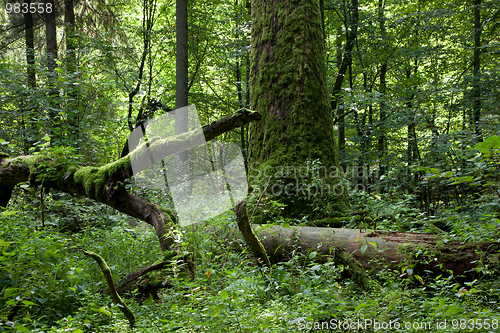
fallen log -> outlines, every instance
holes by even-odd
[[[482,264],[497,263],[500,258],[498,252],[500,243],[486,243],[466,244],[455,241],[446,241],[441,237],[429,234],[419,233],[407,233],[383,231],[371,231],[364,232],[357,229],[321,228],[297,226],[285,227],[274,225],[252,225],[253,229],[259,238],[271,260],[276,262],[288,259],[294,248],[303,253],[318,252],[317,260],[324,262],[333,256],[336,248],[341,248],[351,253],[364,269],[378,271],[386,266],[397,269],[404,267],[412,268],[408,273],[424,275],[428,273],[462,275],[473,278],[478,276],[477,269]],[[233,228],[225,237],[232,239],[240,239],[242,234]]]
[[[338,247],[336,247],[330,250],[330,254],[336,264],[345,266],[349,274],[360,287],[362,289],[366,291],[373,289],[380,289],[380,287],[376,281],[372,280],[360,264],[350,252]],[[262,244],[249,223],[246,207],[246,201],[241,201],[234,209],[238,227],[247,245],[251,250],[260,263],[263,260],[268,267],[272,266],[265,248]]]

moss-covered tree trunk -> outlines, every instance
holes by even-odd
[[[255,198],[259,198],[263,190],[267,187],[254,217],[254,221],[261,221],[266,218],[265,213],[272,200],[286,205],[281,215],[288,217],[301,217],[305,215],[311,218],[319,218],[336,215],[346,207],[345,190],[338,182],[338,168],[337,149],[333,133],[333,123],[326,81],[326,67],[319,0],[280,1],[256,0],[252,2],[252,21],[250,95],[251,109],[260,113],[263,121],[250,125],[249,175]]]

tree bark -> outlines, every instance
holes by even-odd
[[[105,278],[112,298],[115,304],[117,304],[120,309],[124,314],[129,322],[129,325],[131,328],[134,327],[136,319],[134,314],[132,311],[119,295],[116,290],[116,289],[110,269],[103,258],[97,254],[92,252],[85,251],[80,249],[81,252],[90,257],[94,259],[99,266]]]
[[[321,214],[316,209],[323,196],[317,195],[313,198],[303,191],[312,181],[311,177],[296,177],[286,172],[279,174],[279,169],[297,170],[306,165],[308,161],[318,160],[326,170],[338,170],[337,149],[333,131],[333,124],[327,87],[325,57],[319,0],[281,1],[258,0],[252,2],[252,17],[250,97],[251,109],[259,112],[263,117],[261,123],[250,125],[249,180],[257,196],[269,181],[268,191],[262,203],[266,205],[267,199],[286,205],[281,216],[292,218],[312,214]],[[328,200],[334,202],[333,215],[347,207],[344,189],[338,184],[336,175],[322,177],[323,186],[314,188],[323,195],[327,192],[332,195]],[[253,219],[262,220],[267,219],[264,210],[259,209]]]
[[[339,151],[342,152],[345,148],[345,123],[346,109],[337,109],[340,104],[340,98],[339,94],[341,90],[344,78],[348,69],[352,63],[352,52],[357,36],[357,30],[359,18],[358,5],[358,0],[351,0],[351,7],[349,11],[344,11],[347,13],[351,13],[352,17],[349,22],[347,15],[344,18],[344,22],[346,33],[346,43],[343,58],[342,56],[339,69],[332,91],[331,108],[334,112],[337,110],[337,116],[339,126],[338,137],[338,141]]]
[[[64,16],[65,26],[66,55],[67,63],[67,70],[73,77],[74,81],[76,77],[75,73],[77,68],[76,46],[77,47],[76,41],[75,24],[74,0],[64,0],[65,18]],[[80,118],[78,110],[78,84],[74,84],[69,86],[67,93],[69,97],[69,100],[66,106],[67,121],[69,133],[68,134],[68,142],[74,147],[78,148],[78,140],[80,136],[80,130],[79,126]]]
[[[409,116],[409,122],[407,128],[407,142],[408,140],[407,155],[408,171],[410,175],[410,167],[415,161],[420,160],[420,155],[418,145],[416,130],[416,123],[415,119],[416,113],[416,106],[414,105],[415,93],[412,91],[408,97],[406,104],[408,110]],[[409,65],[406,69],[406,79],[410,80],[413,71],[415,77],[418,69],[418,60],[414,59],[414,66]]]
[[[272,267],[265,249],[260,241],[253,231],[251,225],[250,225],[246,207],[246,201],[243,201],[236,205],[234,210],[238,227],[245,241],[250,248],[253,253],[256,257],[261,259],[268,267]]]
[[[481,6],[481,0],[474,0],[474,33],[473,72],[473,120],[474,132],[476,136],[478,141],[482,142],[482,132],[480,126],[481,102],[480,72],[481,36],[481,30],[482,30],[480,14]]]
[[[379,90],[382,97],[380,100],[379,129],[378,146],[379,175],[380,176],[385,175],[387,167],[386,161],[383,160],[387,157],[387,148],[386,125],[385,126],[386,118],[386,110],[387,106],[385,101],[387,89],[386,77],[388,66],[386,58],[381,65],[380,72],[380,86]],[[387,38],[385,25],[384,2],[383,0],[379,0],[378,10],[380,31],[382,38]],[[383,48],[388,49],[388,44],[386,41]]]
[[[58,100],[58,91],[56,87],[58,75],[55,69],[58,56],[57,45],[56,16],[56,8],[54,4],[54,0],[47,0],[45,4],[46,8],[51,8],[50,12],[46,9],[45,14],[46,40],[47,54],[47,64],[48,72],[49,100],[50,108],[49,112],[50,121],[49,126],[52,145],[61,145],[61,135],[62,131],[60,118],[58,112],[59,105]]]
[[[36,89],[35,53],[34,47],[34,23],[32,14],[28,10],[24,15],[25,35],[26,51],[27,73],[27,79],[28,87],[34,90]],[[23,127],[32,133],[37,132],[33,127],[31,120],[37,116],[32,94],[28,92],[28,96],[24,99],[28,102],[29,113],[25,122],[24,116],[22,122]],[[28,152],[34,140],[31,135],[24,135],[24,150]],[[23,2],[30,6],[32,0],[26,0]],[[1,203],[1,197],[0,199],[0,205]]]
[[[50,74],[55,74],[55,70],[57,58],[57,45],[56,24],[55,20],[56,16],[54,4],[54,0],[46,0],[46,6],[50,4],[52,5],[47,8],[52,8],[51,12],[47,11],[45,13],[46,34],[47,52],[47,66]]]
[[[429,234],[417,233],[405,233],[384,231],[364,232],[357,229],[305,227],[294,226],[287,228],[275,225],[252,225],[253,229],[259,238],[273,262],[288,260],[293,249],[297,249],[301,252],[306,254],[312,251],[316,251],[322,255],[315,257],[321,262],[325,262],[335,254],[335,248],[340,248],[352,254],[365,270],[379,271],[386,266],[396,269],[406,266],[413,268],[414,274],[425,274],[424,269],[435,274],[448,274],[448,270],[452,270],[454,276],[465,275],[469,278],[479,276],[476,270],[481,264],[494,263],[498,258],[498,245],[485,243],[473,244],[465,244],[455,241],[445,243],[440,237]],[[229,235],[223,236],[233,239],[242,237],[234,228]],[[417,251],[422,253],[416,258]]]
[[[65,23],[66,45],[66,54],[68,61],[68,69],[72,74],[76,69],[76,57],[75,50],[76,52],[75,33],[75,21],[74,4],[74,0],[65,0],[64,3],[65,13],[65,17],[64,19]]]
[[[28,11],[24,15],[25,32],[26,50],[27,69],[28,85],[32,88],[36,87],[35,65],[34,44],[34,31],[33,18],[31,13]],[[31,0],[26,0],[25,3],[29,5],[31,4]]]
[[[176,3],[176,84],[175,107],[177,109],[188,106],[188,40],[188,0],[177,0]],[[188,131],[188,122],[187,113],[176,114],[175,125],[175,133],[180,134]],[[184,151],[177,154],[178,161],[184,165],[188,159],[188,151]],[[180,173],[177,177],[182,177],[184,173]]]

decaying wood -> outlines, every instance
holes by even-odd
[[[264,246],[271,260],[275,262],[286,259],[294,248],[304,253],[315,251],[322,255],[317,258],[324,261],[333,256],[336,248],[341,248],[352,254],[365,270],[379,270],[386,266],[393,268],[400,268],[406,266],[412,267],[415,274],[424,274],[430,272],[437,274],[448,274],[451,270],[455,276],[464,275],[471,278],[477,276],[476,269],[480,264],[497,263],[500,258],[498,252],[500,244],[496,243],[466,244],[453,241],[446,242],[441,238],[432,234],[389,232],[380,231],[372,232],[363,232],[357,229],[347,229],[303,227],[298,226],[287,228],[275,225],[252,225],[253,229]],[[240,233],[234,230],[226,237],[233,238],[241,238]]]
[[[157,292],[158,290],[172,287],[172,283],[165,283],[167,277],[174,275],[172,270],[174,266],[177,271],[177,277],[187,278],[191,281],[194,281],[194,264],[191,253],[177,253],[175,250],[165,251],[162,262],[156,263],[130,274],[124,278],[118,283],[117,292],[120,294],[124,292],[134,290],[136,287],[142,295],[143,299],[147,299],[151,294],[154,299],[159,299]],[[145,279],[142,277],[154,271],[161,271],[155,278],[150,275]],[[170,266],[170,270],[166,269]]]
[[[159,270],[163,268],[168,265],[168,262],[161,262],[149,266],[142,269],[136,272],[130,274],[120,281],[118,285],[117,291],[118,293],[122,293],[128,289],[130,284],[135,281],[140,277],[152,271]]]
[[[246,243],[256,257],[261,259],[269,267],[271,267],[271,263],[264,247],[255,234],[250,225],[247,211],[246,206],[246,201],[242,201],[236,205],[234,210],[238,227]]]
[[[117,304],[120,309],[124,314],[128,320],[130,327],[134,326],[136,321],[134,313],[132,311],[122,299],[118,293],[117,293],[111,272],[110,268],[102,257],[95,253],[86,251],[80,249],[80,251],[86,255],[91,257],[96,261],[104,275],[112,298],[115,304]]]

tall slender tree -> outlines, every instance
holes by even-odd
[[[481,105],[481,97],[480,74],[481,58],[480,60],[481,50],[481,32],[482,28],[481,23],[481,0],[474,0],[474,40],[473,63],[473,130],[479,141],[483,141],[481,131],[480,125]]]
[[[74,0],[65,0],[64,2],[65,18],[64,16],[65,29],[66,53],[67,71],[73,75],[73,80],[77,79],[74,74],[77,66],[76,49],[75,17],[74,6]],[[72,143],[78,147],[77,143],[80,136],[79,119],[79,113],[77,109],[78,105],[78,84],[70,85],[68,92],[68,103],[66,108],[69,130],[70,133],[68,137],[70,143]]]
[[[34,34],[33,17],[31,11],[26,11],[24,15],[25,35],[26,51],[27,69],[28,85],[33,88],[37,87],[36,86],[36,77],[34,65],[35,65],[34,42]],[[25,3],[29,6],[31,4],[31,0],[25,0]]]
[[[387,104],[385,100],[385,96],[387,89],[387,82],[386,78],[388,67],[387,59],[384,59],[380,68],[380,80],[379,91],[381,95],[380,103],[379,122],[378,153],[379,167],[380,177],[386,173],[386,161],[384,161],[387,155],[387,148],[386,125],[385,126],[386,118],[386,112]],[[387,39],[386,30],[384,8],[384,0],[379,0],[378,5],[378,14],[380,33],[383,40]],[[388,45],[387,41],[384,41],[384,49],[388,50]]]
[[[177,0],[176,5],[176,88],[175,105],[176,109],[187,106],[188,104],[188,22],[188,7],[187,0]],[[187,131],[188,127],[187,119],[185,116],[188,114],[176,115],[176,133],[181,133]],[[183,161],[187,161],[187,151],[179,154],[180,159]]]
[[[341,98],[340,93],[347,70],[352,65],[352,53],[357,38],[359,21],[358,0],[350,0],[349,7],[345,6],[343,22],[346,33],[346,42],[343,55],[341,59],[341,63],[338,71],[332,91],[331,107],[333,111],[337,110],[338,128],[338,141],[339,151],[343,151],[345,146],[345,117],[346,115],[345,108],[338,108]]]
[[[49,88],[48,94],[49,96],[49,102],[50,108],[48,112],[50,120],[51,144],[56,145],[61,145],[61,134],[62,132],[59,113],[59,94],[56,86],[58,75],[56,71],[56,64],[58,57],[57,39],[56,18],[56,8],[54,5],[54,0],[48,0],[46,3],[46,8],[51,8],[45,11],[46,44],[47,54],[48,84]]]

